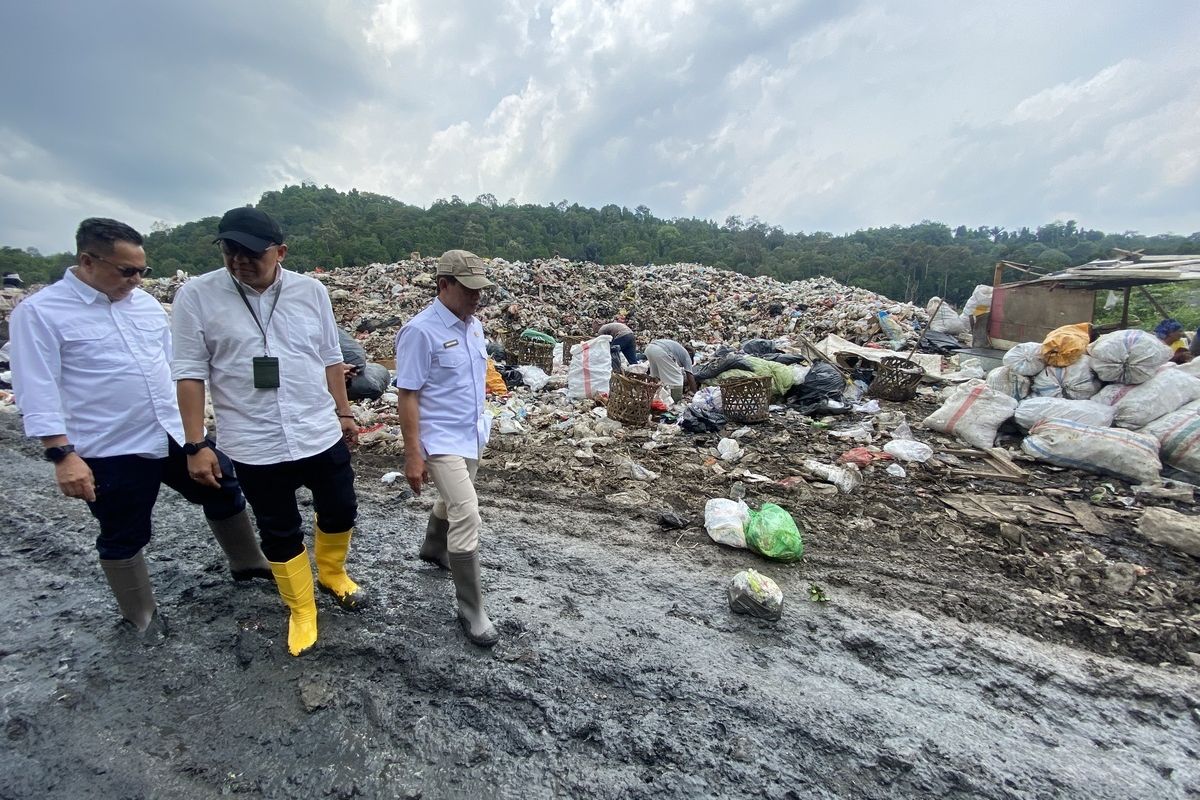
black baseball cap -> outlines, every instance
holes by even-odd
[[[284,234],[278,223],[270,216],[264,212],[251,207],[240,207],[227,211],[222,217],[218,226],[218,234],[214,241],[229,240],[255,252],[263,252],[273,245],[284,243]]]

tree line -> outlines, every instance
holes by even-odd
[[[930,221],[835,235],[825,232],[788,232],[754,218],[729,217],[722,223],[692,218],[660,219],[647,208],[607,205],[598,209],[562,202],[545,205],[502,203],[488,193],[467,202],[455,196],[422,209],[382,195],[351,190],[347,193],[305,182],[265,193],[257,205],[280,221],[289,242],[288,266],[295,270],[328,269],[402,260],[414,252],[432,256],[454,247],[512,261],[559,257],[599,264],[692,262],[788,281],[823,276],[879,292],[897,300],[922,302],[934,294],[961,304],[977,283],[991,284],[995,262],[1006,259],[1052,271],[1110,255],[1114,247],[1156,254],[1192,254],[1200,252],[1200,232],[1183,235],[1114,234],[1080,228],[1074,221],[1048,223],[1037,228],[957,227]],[[207,272],[220,263],[213,239],[219,217],[213,216],[172,227],[156,224],[146,238],[147,256],[157,275]],[[0,248],[0,269],[19,271],[27,283],[55,280],[74,255],[67,253],[44,256],[34,250],[5,247]]]

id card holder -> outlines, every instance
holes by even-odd
[[[275,357],[264,356],[253,358],[253,384],[255,388],[262,389],[278,388],[280,384],[279,371],[279,359]]]

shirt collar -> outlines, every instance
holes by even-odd
[[[439,298],[435,298],[434,303],[435,312],[443,323],[448,327],[464,326],[470,328],[470,318],[465,321],[456,316]]]
[[[76,266],[71,266],[65,271],[63,279],[66,285],[70,287],[85,304],[92,304],[97,302],[101,299],[108,299],[106,295],[82,281],[75,273]]]
[[[227,268],[223,268],[230,277],[248,293],[255,296],[265,296],[276,290],[280,287],[283,280],[284,270],[281,265],[277,267],[275,279],[268,287],[260,292],[239,280]]]

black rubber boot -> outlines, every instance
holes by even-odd
[[[499,641],[499,634],[484,610],[480,581],[480,567],[477,549],[469,553],[449,553],[450,567],[455,587],[458,609],[458,618],[468,639],[474,644],[484,647],[491,647]]]
[[[207,520],[215,538],[227,556],[231,574],[235,581],[242,582],[258,578],[273,581],[274,577],[269,564],[261,550],[256,533],[246,511],[246,509],[224,520]]]
[[[431,513],[428,522],[424,541],[420,549],[419,555],[422,560],[438,565],[444,569],[450,569],[447,546],[447,540],[449,525],[449,520],[439,518]]]

